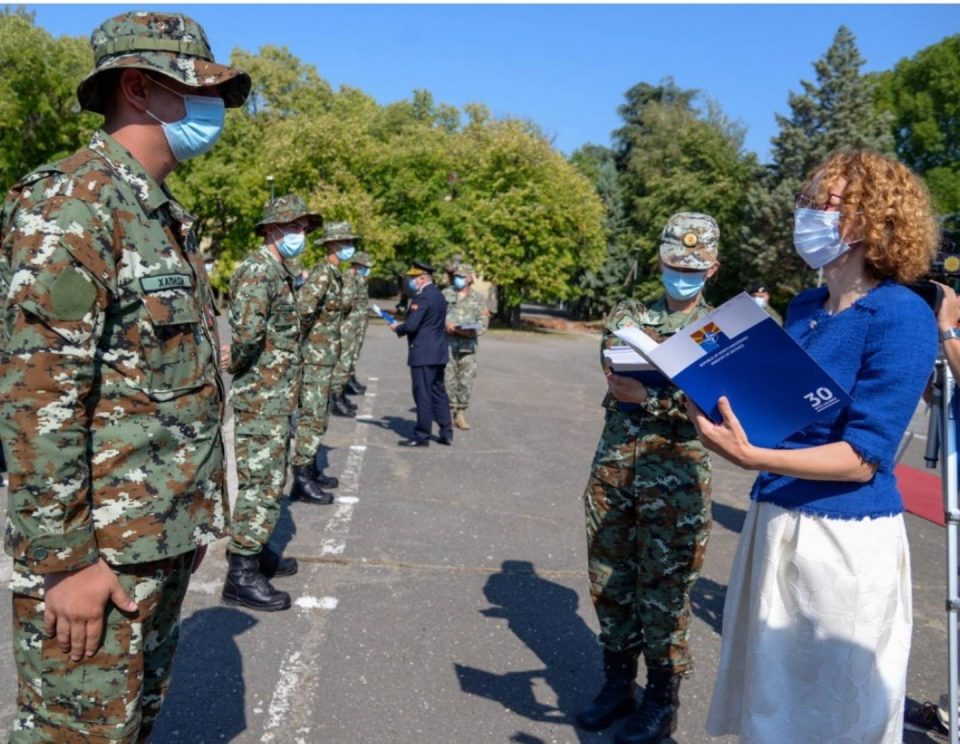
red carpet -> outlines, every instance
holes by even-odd
[[[895,469],[895,473],[906,511],[941,526],[945,526],[944,504],[940,477],[933,474],[940,470],[922,470],[899,464]]]

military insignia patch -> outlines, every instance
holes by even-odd
[[[682,240],[683,245],[690,248],[694,247],[699,243],[699,238],[697,234],[693,232],[688,232],[683,235]]]

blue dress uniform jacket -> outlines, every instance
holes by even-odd
[[[445,365],[448,360],[447,343],[445,329],[447,301],[434,283],[425,285],[418,295],[411,299],[407,319],[395,329],[398,336],[408,336],[408,367],[424,366]]]
[[[441,443],[449,444],[453,437],[449,400],[444,384],[444,373],[448,355],[445,327],[447,303],[441,292],[434,284],[429,283],[410,301],[407,320],[395,329],[398,336],[408,336],[408,365],[411,369],[412,390],[417,412],[417,421],[413,437],[418,443],[430,440],[433,422],[438,424]]]

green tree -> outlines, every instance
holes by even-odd
[[[678,88],[672,79],[667,78],[656,87],[643,82],[630,89],[619,111],[625,125],[614,133],[615,152],[623,210],[624,225],[617,243],[621,250],[635,257],[634,292],[643,298],[660,294],[658,259],[659,236],[663,226],[672,214],[683,211],[706,212],[717,220],[721,234],[721,263],[735,268],[739,263],[737,235],[740,227],[744,195],[757,170],[755,157],[742,152],[743,129],[726,119],[715,102],[705,100],[697,91]],[[723,280],[736,274],[724,268],[718,283],[711,287],[710,296],[716,297],[725,291]]]
[[[771,287],[775,305],[782,307],[796,292],[816,281],[816,277],[795,253],[792,244],[792,233],[795,195],[811,170],[837,150],[866,148],[892,155],[894,145],[888,114],[875,109],[875,84],[860,72],[863,62],[853,35],[846,27],[841,26],[824,56],[813,64],[816,82],[801,81],[802,93],[791,93],[788,99],[791,116],[777,115],[780,131],[773,139],[773,162],[754,183],[745,200],[745,214],[741,238],[743,266],[741,270],[744,283],[763,281]]]
[[[33,168],[66,155],[88,142],[101,117],[91,114],[78,114],[75,88],[91,68],[90,50],[86,40],[70,37],[55,39],[46,31],[34,25],[33,16],[25,11],[2,9],[0,13],[0,90],[0,186],[4,191]]]
[[[910,167],[924,176],[941,213],[960,213],[960,34],[955,34],[897,63],[894,69],[878,75],[878,109],[891,114],[897,154]]]

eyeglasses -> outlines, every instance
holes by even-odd
[[[828,198],[826,203],[819,203],[810,195],[803,193],[795,193],[795,204],[796,208],[810,209],[822,211],[828,211],[832,208],[839,207],[843,202],[842,194],[828,193]],[[838,200],[835,202],[831,201],[834,199]]]

